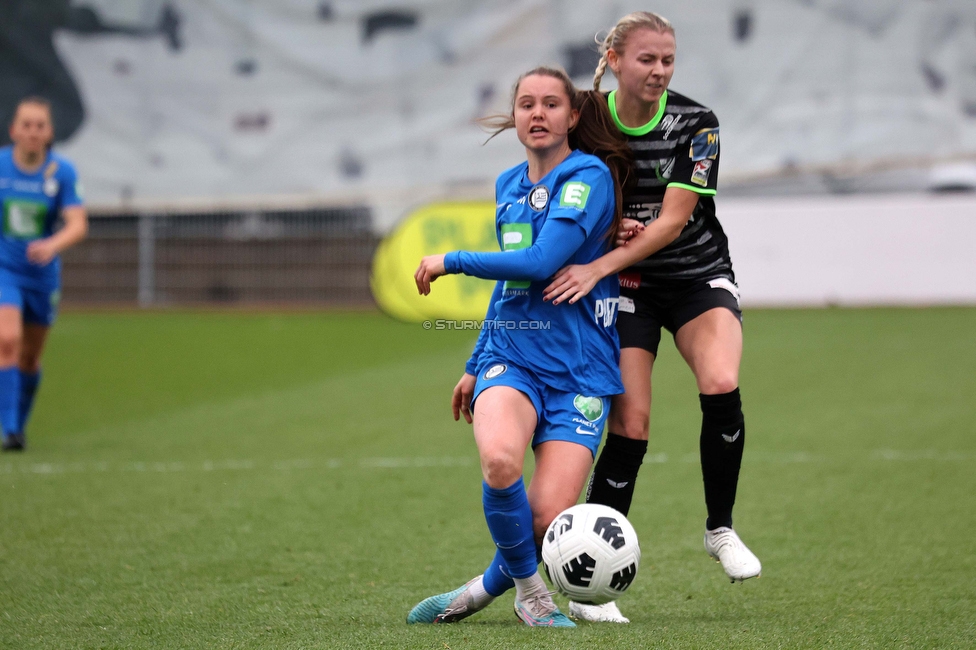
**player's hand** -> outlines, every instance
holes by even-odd
[[[644,230],[645,226],[640,221],[624,218],[622,220],[616,236],[615,245],[618,247],[626,245],[631,239]]]
[[[29,261],[35,265],[42,266],[49,264],[54,258],[58,252],[54,244],[47,239],[39,239],[28,244],[26,251],[26,255]]]
[[[415,279],[418,290],[421,295],[429,295],[430,291],[430,283],[446,273],[444,262],[445,254],[425,256],[421,262],[415,274]]]
[[[588,294],[601,278],[590,263],[586,265],[569,265],[560,270],[543,292],[543,301],[551,300],[555,306],[567,300],[569,304],[574,304],[581,298]]]
[[[452,407],[454,420],[458,421],[462,413],[467,423],[471,424],[473,421],[470,406],[476,382],[476,378],[472,374],[465,373],[455,387],[453,392],[452,401]]]

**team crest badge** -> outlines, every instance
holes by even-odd
[[[669,180],[673,171],[675,163],[675,158],[673,157],[662,164],[659,163],[655,170],[656,175],[659,181],[664,182]]]
[[[489,368],[484,374],[484,379],[489,380],[501,375],[507,370],[507,366],[504,364],[496,364]]]
[[[542,211],[546,206],[548,202],[550,193],[548,188],[543,185],[538,185],[531,190],[528,197],[528,202],[531,208],[536,211]]]
[[[582,414],[585,419],[591,422],[595,422],[601,418],[603,414],[604,407],[602,399],[595,397],[588,397],[578,394],[574,399],[573,403],[575,408]]]

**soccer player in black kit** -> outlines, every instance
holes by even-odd
[[[663,327],[673,334],[676,346],[694,373],[699,390],[702,415],[700,450],[707,515],[704,543],[707,553],[721,563],[732,582],[758,576],[762,565],[732,529],[732,512],[746,434],[737,381],[742,348],[741,310],[726,237],[714,213],[720,152],[718,120],[710,109],[667,88],[674,70],[675,32],[668,20],[649,12],[636,12],[623,17],[604,39],[593,83],[596,90],[608,66],[618,80],[618,90],[606,95],[612,115],[635,156],[637,182],[624,191],[625,232],[616,249],[591,263],[563,268],[545,291],[546,300],[575,302],[607,275],[619,273],[621,291],[617,326],[621,345],[621,372],[626,392],[613,398],[606,442],[592,475],[586,501],[608,505],[627,515],[634,492],[634,484],[647,447],[651,392],[651,373]],[[570,614],[589,621],[628,622],[614,603],[598,606],[570,603]]]

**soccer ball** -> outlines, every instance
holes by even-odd
[[[623,514],[607,506],[595,504],[579,504],[569,508],[556,517],[549,527],[543,540],[542,551],[543,564],[550,581],[562,594],[577,602],[588,604],[602,604],[619,598],[632,583],[636,575],[640,559],[640,548],[635,530]]]

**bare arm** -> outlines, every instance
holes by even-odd
[[[88,230],[87,212],[83,206],[76,205],[65,208],[62,212],[64,226],[55,233],[48,237],[31,242],[27,249],[27,257],[33,264],[45,265],[51,262],[55,256],[86,238]]]
[[[666,191],[660,215],[637,234],[624,247],[619,247],[591,263],[600,274],[601,278],[624,269],[660,250],[675,240],[684,228],[698,202],[699,195],[692,191],[672,187]]]
[[[690,218],[699,200],[698,193],[676,187],[667,188],[659,217],[621,246],[586,265],[570,265],[559,271],[544,292],[544,300],[552,300],[555,305],[567,300],[572,304],[587,294],[602,278],[626,268],[665,247],[677,238]]]

